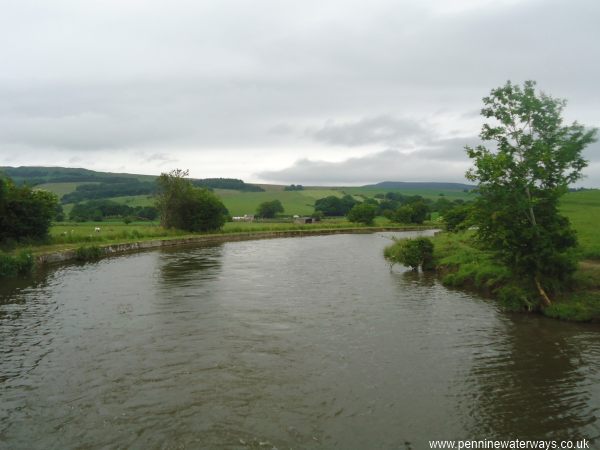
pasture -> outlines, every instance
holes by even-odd
[[[570,220],[573,227],[576,230],[582,254],[584,258],[600,259],[600,190],[587,190],[589,191],[570,192],[563,197],[560,208],[561,212]]]

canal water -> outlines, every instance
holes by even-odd
[[[433,439],[593,439],[600,446],[600,326],[559,322],[538,316],[502,312],[492,301],[443,287],[434,277],[410,272],[396,265],[391,272],[381,253],[392,237],[416,233],[379,233],[370,235],[339,235],[250,241],[159,250],[105,259],[95,263],[57,267],[30,279],[2,283],[0,287],[0,447],[14,449],[140,449],[231,448],[422,449]]]

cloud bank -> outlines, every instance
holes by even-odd
[[[296,161],[368,160],[389,150],[401,153],[405,170],[390,178],[399,179],[406,173],[426,180],[438,165],[453,179],[462,178],[462,166],[444,165],[441,158],[410,153],[416,151],[445,152],[441,141],[476,135],[481,121],[476,113],[488,91],[510,79],[516,82],[534,78],[550,94],[570,100],[566,118],[599,127],[600,59],[594,57],[600,37],[600,3],[593,0],[480,0],[368,1],[341,0],[292,2],[276,0],[253,2],[241,0],[163,0],[127,1],[24,0],[3,3],[0,18],[0,59],[5,62],[0,73],[0,165],[76,164],[92,168],[154,173],[178,165],[190,169],[193,176],[238,176],[251,181],[262,181],[252,175],[279,176]],[[360,177],[380,180],[375,163]],[[340,176],[319,169],[323,182],[335,182]],[[589,179],[600,186],[600,179],[592,169]]]

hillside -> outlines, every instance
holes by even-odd
[[[152,195],[156,192],[155,175],[147,175],[124,173],[101,172],[80,168],[46,167],[24,166],[26,167],[0,167],[0,172],[5,174],[18,184],[25,184],[56,193],[64,204],[73,203],[95,199],[105,199],[128,196],[143,196]],[[229,178],[218,178],[196,179],[190,179],[194,185],[211,189],[232,189],[243,192],[262,192],[264,189],[257,185],[246,183],[242,180]]]

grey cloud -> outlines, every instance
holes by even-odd
[[[596,141],[584,149],[583,153],[583,157],[589,161],[600,162],[600,141]]]
[[[160,165],[162,165],[170,163],[178,162],[179,161],[175,158],[164,153],[152,153],[154,154],[146,155],[140,155],[143,159],[144,161],[152,163],[152,162],[157,163]]]
[[[294,132],[294,128],[290,125],[285,123],[280,123],[273,126],[268,129],[268,133],[273,135],[284,136],[290,135]]]
[[[307,133],[317,140],[328,144],[348,146],[360,146],[370,144],[382,144],[389,146],[407,145],[428,137],[428,131],[423,122],[408,118],[397,118],[387,115],[369,117],[353,122],[336,123],[330,120],[320,129],[310,130]]]
[[[404,152],[396,150],[387,150],[362,157],[352,158],[339,162],[314,161],[306,159],[299,160],[290,167],[277,171],[265,171],[258,174],[261,179],[289,183],[317,184],[321,183],[338,184],[372,183],[386,180],[407,181],[445,181],[464,182],[464,175],[469,163],[460,148],[452,149],[452,145],[429,151],[422,151]]]
[[[442,132],[423,119],[442,110],[455,116],[445,129],[457,129],[463,135],[472,133],[482,95],[507,80],[537,79],[542,90],[569,99],[568,116],[597,127],[600,123],[597,106],[600,102],[600,59],[593,57],[600,37],[600,2],[593,0],[540,0],[467,2],[463,10],[446,11],[450,2],[433,0],[426,2],[372,0],[368,2],[310,0],[298,2],[228,0],[195,2],[185,0],[132,2],[110,0],[94,3],[57,0],[50,2],[23,1],[5,3],[0,16],[0,60],[8,62],[0,73],[0,152],[17,164],[30,164],[21,148],[70,157],[103,149],[116,149],[134,159],[138,151],[150,154],[172,149],[182,156],[203,153],[223,167],[231,157],[223,151],[266,149],[288,161],[321,151],[324,159],[336,157],[344,147],[420,148],[434,161],[460,161],[447,148]],[[405,164],[418,164],[425,159],[404,157]],[[588,157],[597,161],[600,156],[594,149]]]
[[[362,184],[379,182],[384,180],[405,181],[465,182],[464,173],[472,165],[465,152],[465,146],[476,146],[482,142],[475,136],[439,139],[428,147],[413,151],[387,150],[362,157],[350,158],[340,162],[332,162],[304,159],[299,160],[289,167],[275,171],[264,171],[257,174],[261,179],[286,183],[319,184]],[[590,187],[600,185],[600,147],[600,143],[594,143],[586,149],[584,156],[593,162],[584,171],[584,178],[576,185]]]

